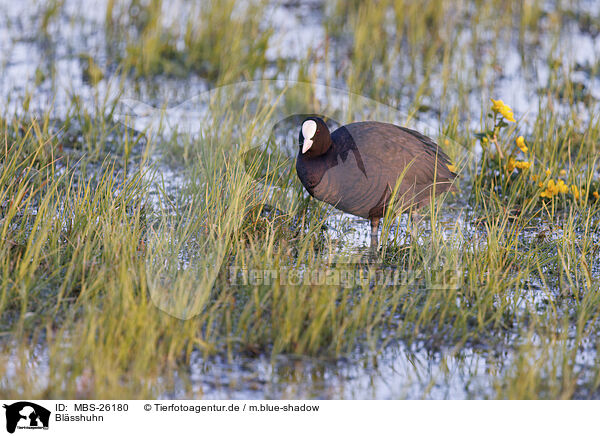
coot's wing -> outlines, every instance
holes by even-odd
[[[362,122],[345,125],[360,153],[369,163],[370,168],[376,167],[380,170],[375,176],[378,180],[377,185],[388,186],[393,190],[398,179],[402,177],[397,197],[403,198],[406,206],[414,203],[418,206],[423,206],[428,202],[435,180],[435,187],[436,193],[444,192],[452,188],[452,182],[456,176],[448,167],[450,161],[447,155],[429,138],[416,131],[385,123],[373,122]]]

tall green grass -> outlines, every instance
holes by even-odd
[[[596,159],[600,126],[590,101],[591,119],[579,118],[577,88],[566,68],[553,69],[547,88],[538,99],[542,109],[561,102],[572,110],[567,118],[549,110],[502,132],[503,147],[511,147],[517,134],[526,136],[534,165],[528,173],[506,177],[492,149],[484,150],[482,160],[463,169],[458,197],[432,203],[408,236],[391,215],[384,220],[383,247],[375,259],[347,247],[330,232],[332,210],[308,197],[296,177],[292,162],[281,155],[256,152],[256,139],[278,116],[270,105],[256,112],[233,95],[215,107],[200,138],[143,135],[111,122],[117,102],[97,94],[94,112],[74,99],[66,120],[54,120],[51,113],[5,114],[1,120],[0,221],[0,374],[0,391],[6,398],[143,398],[160,396],[183,380],[185,396],[197,395],[185,375],[192,352],[200,353],[210,365],[211,357],[264,356],[311,356],[333,361],[344,356],[376,354],[398,341],[441,353],[467,350],[487,359],[486,378],[497,398],[597,398],[600,376],[598,364],[580,365],[582,357],[598,360],[598,205],[592,193],[599,187]],[[350,90],[396,105],[410,97],[409,119],[430,115],[440,123],[439,141],[455,157],[478,145],[470,126],[473,90],[488,91],[502,62],[503,47],[516,39],[527,71],[532,41],[564,31],[563,5],[546,13],[539,2],[460,2],[452,7],[436,2],[385,1],[378,9],[360,1],[326,6],[324,22],[334,66],[346,59],[351,68],[335,70],[334,80],[343,80]],[[263,76],[270,31],[258,25],[268,6],[252,2],[244,14],[235,13],[236,2],[208,2],[192,8],[183,30],[163,23],[163,2],[110,2],[106,12],[106,40],[123,42],[108,49],[109,61],[141,82],[197,73],[213,85]],[[542,175],[548,167],[555,178],[563,168],[567,183],[579,186],[581,201],[563,195],[545,202],[530,175]],[[312,282],[269,276],[270,272],[326,274]],[[168,167],[185,180],[173,190],[160,173]],[[306,106],[315,96],[299,92],[290,96],[290,105]],[[488,100],[482,97],[480,131],[486,130]],[[384,271],[398,278],[392,287],[375,280]],[[468,44],[459,43],[459,33],[474,29]],[[308,54],[298,65],[310,64],[316,55]],[[485,47],[499,56],[480,56]],[[38,377],[48,364],[47,381]],[[166,161],[152,164],[150,157],[163,157]],[[51,8],[48,20],[56,19],[57,12]],[[457,202],[461,215],[451,215]]]

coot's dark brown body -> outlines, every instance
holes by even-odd
[[[296,164],[297,173],[303,185],[313,197],[326,202],[343,211],[372,220],[372,243],[377,244],[377,232],[379,220],[384,214],[397,182],[401,179],[394,205],[403,209],[418,208],[428,203],[434,191],[436,195],[452,189],[452,183],[456,176],[448,167],[450,163],[448,156],[429,138],[413,130],[390,124],[372,121],[352,123],[341,127],[330,134],[326,124],[319,118],[313,117],[304,121],[300,133],[300,149]],[[312,128],[311,120],[316,123],[316,130],[312,138],[304,138],[303,132],[305,124]],[[309,148],[303,153],[304,140],[309,139]],[[309,135],[315,129],[308,128]]]

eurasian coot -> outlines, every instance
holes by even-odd
[[[431,195],[452,190],[456,174],[449,168],[450,160],[434,141],[414,130],[386,123],[371,121],[353,123],[340,127],[331,134],[323,119],[316,117],[308,117],[302,123],[299,135],[299,150],[296,162],[297,173],[303,185],[312,196],[345,212],[369,219],[371,223],[371,246],[376,248],[379,223],[391,198],[397,182],[401,179],[393,205],[404,211],[418,208],[429,203]]]

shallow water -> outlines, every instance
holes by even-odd
[[[213,358],[206,360],[198,353],[193,353],[189,369],[180,371],[173,386],[165,391],[161,398],[250,399],[295,399],[299,398],[324,399],[488,399],[497,398],[507,377],[511,377],[510,370],[515,358],[514,350],[502,348],[496,349],[462,347],[458,350],[449,349],[432,349],[422,342],[409,345],[397,343],[389,345],[378,353],[359,351],[337,361],[320,360],[315,358],[280,356],[271,361],[265,357],[237,357],[232,361]],[[592,342],[584,341],[574,368],[576,372],[590,370],[594,367],[596,353]],[[599,394],[583,389],[574,396],[580,398],[597,398]],[[532,343],[540,343],[539,338],[527,338]],[[510,340],[517,346],[520,338],[514,337]],[[531,356],[533,362],[543,356]],[[542,391],[539,396],[543,398],[547,395]]]
[[[346,358],[335,362],[299,357],[281,356],[272,361],[263,356],[250,358],[237,356],[231,361],[218,358],[204,359],[200,353],[194,351],[189,366],[180,370],[173,387],[167,382],[162,397],[243,398],[424,398],[438,399],[485,398],[495,396],[494,383],[501,380],[515,350],[479,350],[474,347],[462,347],[460,351],[428,349],[425,344],[389,344],[379,352],[357,351]],[[0,109],[3,114],[21,113],[24,94],[31,93],[30,110],[43,112],[52,106],[53,116],[60,119],[68,113],[74,94],[92,114],[97,110],[97,96],[111,95],[116,98],[118,88],[109,75],[94,87],[83,79],[81,53],[92,54],[105,71],[111,71],[106,62],[104,33],[97,30],[104,25],[105,2],[66,0],[63,14],[48,28],[49,38],[41,38],[38,30],[42,8],[40,3],[32,0],[20,2],[0,0]],[[584,68],[600,60],[600,36],[583,31],[573,21],[569,30],[555,46],[552,37],[541,38],[541,44],[531,51],[536,58],[531,69],[525,69],[515,44],[500,47],[498,55],[502,69],[494,78],[494,84],[484,89],[475,86],[470,93],[467,121],[474,130],[480,127],[479,112],[491,89],[524,116],[524,123],[534,119],[539,109],[532,105],[552,74],[546,62],[548,53],[555,52],[567,68],[578,71],[573,77],[584,85],[593,99],[600,100],[600,77],[588,74]],[[196,109],[189,97],[205,95],[210,86],[206,80],[191,74],[187,79],[161,78],[160,91],[152,86],[137,92],[133,83],[126,84],[128,102],[135,105],[124,110],[136,115],[131,126],[143,131],[157,114],[153,111],[163,105],[173,108],[169,113],[172,125],[180,128],[185,124],[187,133],[198,133],[202,126],[198,121],[209,107],[200,97]],[[281,58],[301,60],[309,50],[320,51],[326,43],[322,23],[322,2],[275,3],[265,18],[265,25],[274,27],[273,43],[266,56],[271,62]],[[331,239],[342,243],[342,250],[363,250],[369,243],[368,221],[334,212],[327,220],[327,233]],[[39,348],[31,368],[32,378],[44,379],[48,369],[46,352]],[[436,114],[418,113],[412,123],[436,133],[439,127]],[[176,189],[185,182],[171,167],[164,165],[160,169],[169,189]],[[576,354],[581,371],[594,364],[595,350],[586,350]],[[284,75],[274,67],[267,70],[272,79],[295,80],[297,65]],[[444,93],[434,85],[432,94],[424,103],[434,106]],[[583,2],[577,7],[594,12],[600,9],[597,2]],[[544,300],[544,292],[527,295],[529,303],[538,304]],[[458,37],[462,44],[469,43],[472,30],[464,29]],[[593,110],[595,104],[580,107],[583,121]],[[413,96],[415,89],[398,98],[401,107]],[[47,70],[47,78],[35,85],[39,69]],[[324,77],[327,65],[316,63],[318,77]],[[433,71],[430,79],[432,83],[442,83],[439,72]],[[551,229],[548,238],[561,238],[561,229]],[[400,67],[394,80],[401,81],[405,72]],[[457,220],[456,216],[449,215],[444,218],[453,226]],[[154,162],[161,162],[160,140]],[[535,238],[539,232],[536,228],[525,237]],[[10,370],[0,382],[6,384],[11,377]],[[465,219],[465,231],[476,232]],[[597,274],[600,270],[600,262],[590,266]],[[457,90],[451,90],[447,98],[456,98]],[[405,230],[405,222],[400,221],[399,230]],[[393,109],[401,119],[404,112]],[[344,89],[344,83],[334,83],[339,88]],[[13,370],[19,358],[14,356]]]
[[[365,353],[358,353],[338,362],[320,361],[316,359],[280,357],[273,363],[266,358],[238,359],[233,362],[205,363],[200,356],[194,356],[188,372],[192,386],[192,395],[200,395],[208,399],[258,399],[262,398],[277,399],[311,398],[318,399],[467,399],[475,395],[480,398],[493,396],[487,377],[488,363],[485,358],[470,351],[464,351],[458,356],[447,353],[431,353],[418,346],[408,348],[403,345],[388,346],[384,351],[365,358]],[[189,396],[190,392],[184,390],[166,393],[165,397]]]

